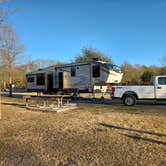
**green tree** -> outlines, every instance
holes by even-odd
[[[155,74],[150,70],[146,70],[141,77],[142,82],[146,84],[148,84],[152,83],[152,76]]]
[[[112,61],[111,57],[107,56],[99,51],[89,48],[85,48],[82,50],[82,54],[78,56],[75,57],[75,62],[86,62],[91,60],[95,58],[101,61],[112,62]]]
[[[160,69],[160,75],[166,75],[166,66],[162,67]]]
[[[156,66],[152,66],[146,67],[148,66],[142,66],[144,72],[142,73],[141,78],[143,84],[152,84],[152,76],[160,75],[161,69],[161,68]]]

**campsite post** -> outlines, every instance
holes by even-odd
[[[1,119],[1,113],[2,115],[1,110],[1,86],[0,89],[0,121]]]

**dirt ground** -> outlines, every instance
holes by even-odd
[[[101,104],[79,103],[77,109],[60,113],[32,111],[24,109],[24,103],[22,99],[16,99],[2,98],[2,102],[1,106],[2,112],[2,117],[0,121],[0,165],[8,166],[9,165],[25,165],[29,166],[33,165],[54,166],[86,165],[96,166],[101,165],[105,166],[107,165],[122,166],[120,165],[133,166],[137,165],[140,166],[166,166],[166,105],[144,105],[140,104],[134,107],[127,107],[120,104]]]

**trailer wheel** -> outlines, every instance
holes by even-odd
[[[126,95],[125,97],[124,95],[123,102],[126,106],[134,106],[136,104],[136,100],[135,96],[131,95]]]

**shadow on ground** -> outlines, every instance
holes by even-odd
[[[118,99],[113,99],[115,100],[109,99],[101,99],[85,98],[74,98],[76,99],[72,100],[72,102],[77,103],[81,103],[96,104],[102,104],[117,105],[123,105],[123,104],[122,100]],[[166,101],[162,101],[148,100],[139,100],[141,101],[137,101],[137,105],[165,105],[166,107]]]
[[[12,102],[8,103],[10,102],[2,102],[1,104],[3,105],[14,106],[22,108],[25,108],[25,104]]]
[[[147,142],[154,143],[162,145],[166,145],[166,142],[164,142],[156,140],[150,138],[146,138],[135,135],[121,134],[122,135],[127,137],[130,138],[137,140],[142,140]]]
[[[149,131],[135,129],[122,127],[109,124],[101,123],[99,123],[97,124],[108,128],[122,130],[135,132],[145,134],[154,135],[152,136],[166,137],[166,134],[161,133],[157,133]],[[141,140],[153,143],[164,145],[166,145],[166,142],[164,142],[156,140],[150,138],[146,138],[135,135],[121,134],[122,135],[127,137],[130,138],[137,140]]]

